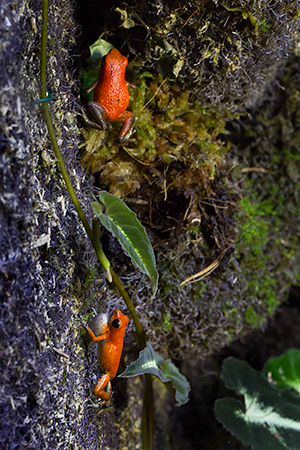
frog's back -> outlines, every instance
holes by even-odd
[[[129,94],[126,80],[125,79],[125,73],[128,62],[127,58],[121,54],[117,49],[112,49],[106,57],[105,61],[102,64],[100,72],[99,81],[94,91],[94,101],[101,105],[105,111],[108,120],[115,120],[126,110],[129,102]]]
[[[109,330],[106,334],[106,338],[103,342],[99,342],[98,353],[99,364],[102,372],[108,374],[111,378],[115,377],[118,370],[123,348],[123,344],[125,333],[125,331],[129,321],[128,317],[121,312],[118,308],[113,314],[110,320],[109,325]]]

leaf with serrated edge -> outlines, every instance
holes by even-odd
[[[263,374],[251,368],[246,362],[231,358],[227,358],[223,363],[221,376],[227,388],[232,389],[239,395],[244,395],[245,406],[237,400],[232,398],[218,399],[215,404],[215,415],[220,422],[246,445],[251,445],[253,450],[298,450],[300,439],[300,399],[289,391],[282,391],[271,385]]]

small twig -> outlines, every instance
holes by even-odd
[[[68,359],[70,358],[69,355],[62,351],[54,347],[52,347],[55,352],[64,357]]]
[[[203,279],[207,276],[211,274],[219,265],[220,264],[219,259],[216,259],[207,267],[201,271],[186,279],[182,282],[181,281],[180,286],[182,286],[190,282],[192,283],[197,282]]]

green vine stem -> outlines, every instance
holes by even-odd
[[[98,259],[101,265],[106,270],[109,281],[113,281],[125,302],[135,325],[138,343],[142,350],[146,344],[146,335],[141,325],[140,321],[133,304],[128,294],[123,285],[111,267],[110,263],[103,251],[100,242],[100,225],[99,220],[95,222],[93,228],[91,228],[82,209],[73,187],[59,148],[57,142],[55,131],[52,123],[47,101],[42,103],[43,111],[53,150],[58,162],[63,178],[72,201],[79,217],[93,246]],[[152,379],[150,374],[145,374],[145,389],[143,406],[142,425],[142,446],[143,450],[151,450],[153,447],[154,423],[154,405]],[[41,99],[47,99],[46,82],[47,36],[48,10],[48,0],[43,0],[42,23],[41,50],[40,69],[41,91]]]
[[[92,242],[96,253],[101,259],[101,261],[98,257],[103,267],[106,271],[107,273],[106,277],[110,283],[112,282],[112,278],[110,266],[110,263],[106,257],[106,256],[103,251],[100,241],[100,223],[99,219],[94,218],[93,220],[92,235]]]

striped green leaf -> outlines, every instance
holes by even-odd
[[[105,191],[100,191],[99,198],[104,207],[99,203],[93,202],[91,206],[95,214],[100,221],[102,225],[116,237],[126,253],[130,257],[133,262],[141,271],[149,276],[151,280],[153,288],[153,295],[155,295],[157,289],[158,277],[153,249],[145,230],[137,218],[135,213],[127,207],[123,201]]]
[[[130,364],[120,376],[121,377],[131,377],[146,374],[156,375],[166,386],[175,398],[176,406],[180,406],[186,403],[189,399],[190,384],[185,377],[179,372],[178,368],[174,365],[170,359],[164,360],[162,356],[157,353],[153,348],[150,342],[147,342],[146,348],[141,351],[138,359]]]
[[[217,400],[215,404],[215,414],[217,418],[226,428],[246,445],[250,445],[253,450],[299,450],[300,436],[300,397],[287,390],[281,390],[270,384],[263,374],[251,368],[246,362],[233,358],[227,358],[223,363],[221,376],[227,388],[232,389],[238,394],[244,396],[244,404],[234,398],[226,398]]]

